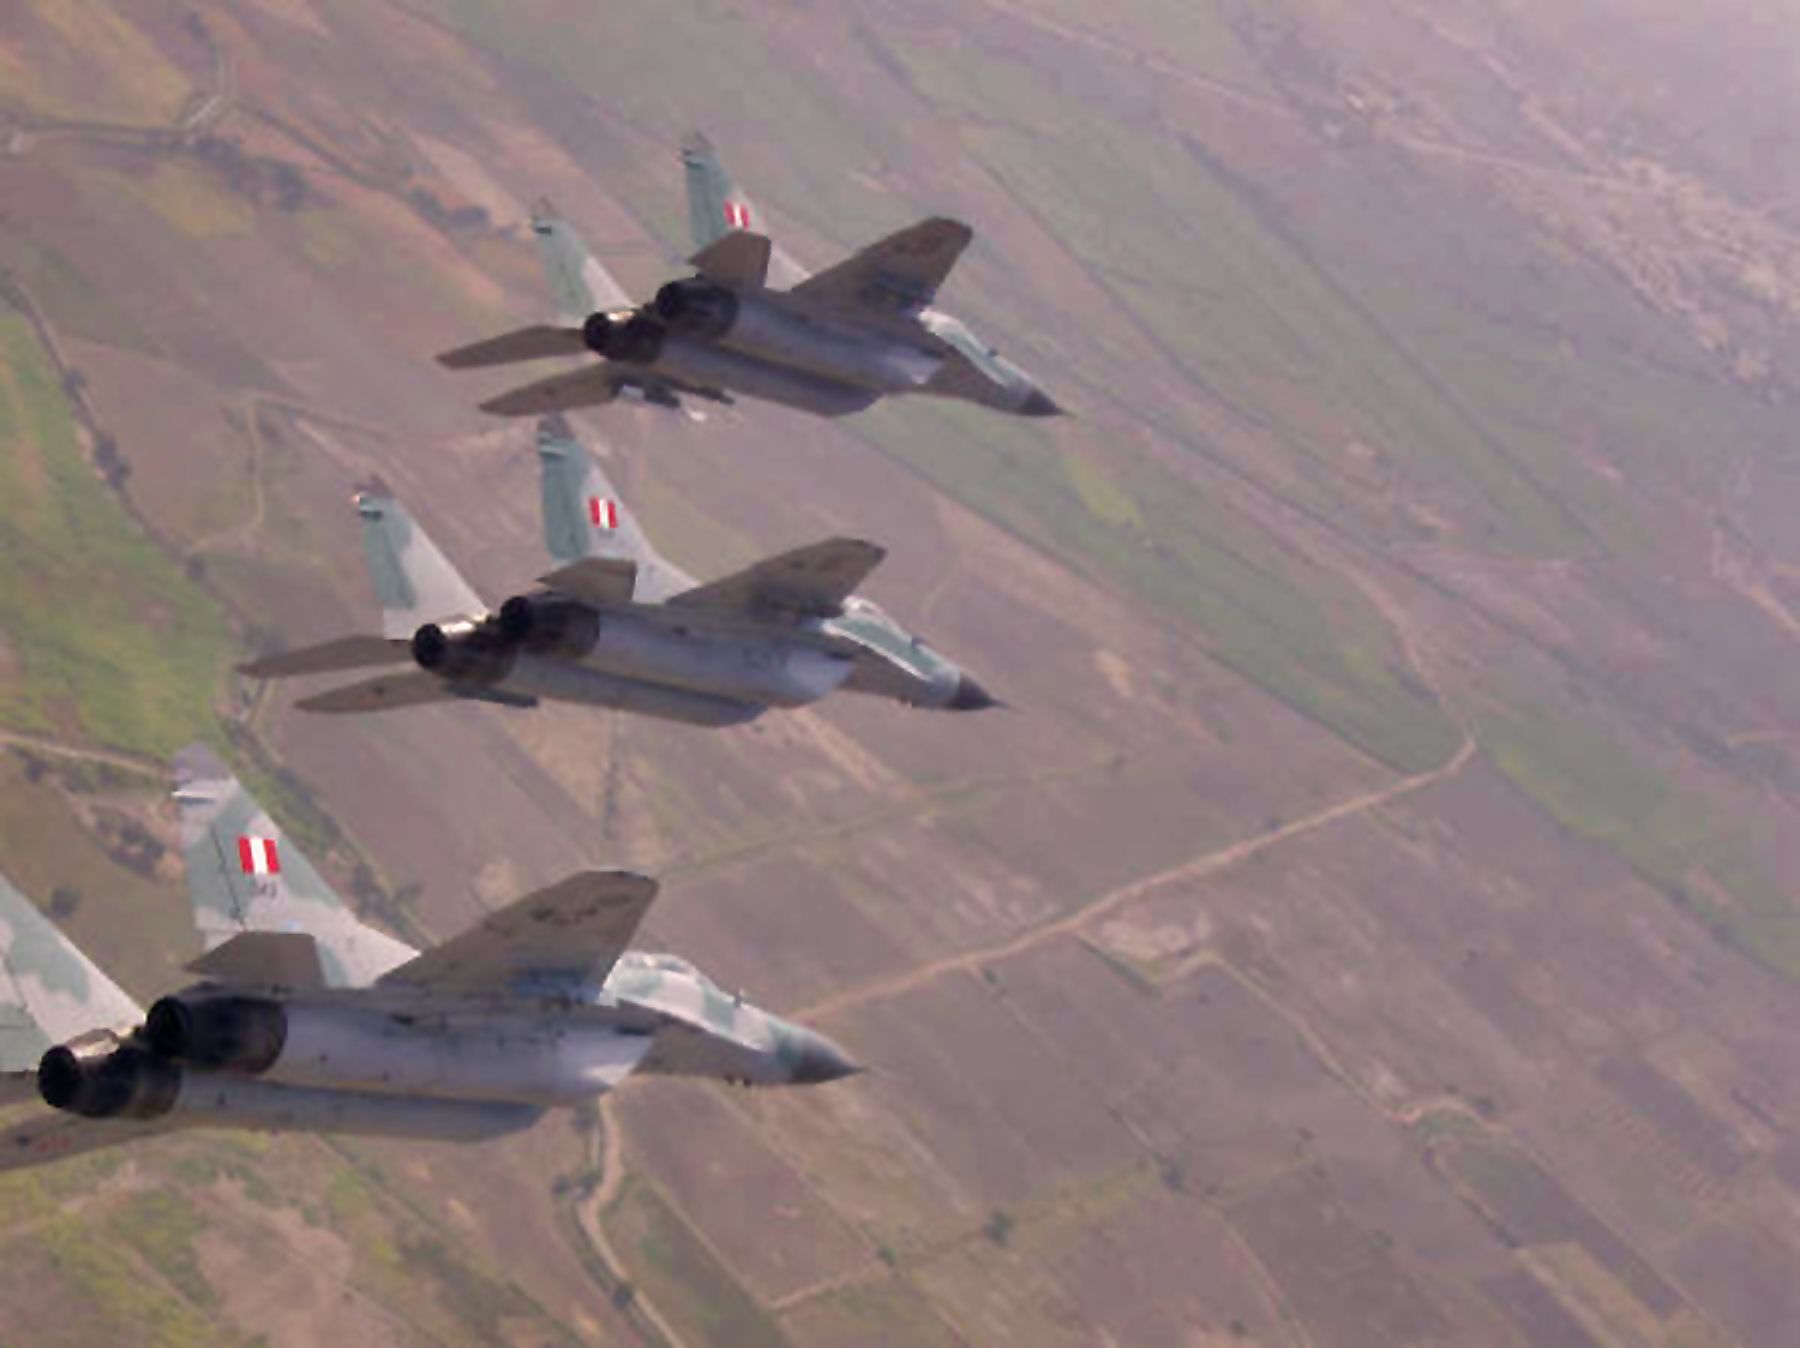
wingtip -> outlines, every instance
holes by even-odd
[[[223,761],[207,743],[196,740],[176,751],[171,757],[171,768],[178,788],[200,780],[223,780],[231,775]],[[251,661],[234,667],[241,673],[257,662]]]

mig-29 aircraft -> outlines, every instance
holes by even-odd
[[[383,635],[347,637],[249,662],[240,671],[261,678],[316,674],[409,661],[418,667],[326,692],[296,703],[303,710],[348,714],[464,698],[526,708],[546,699],[609,707],[697,725],[722,726],[746,723],[770,708],[807,705],[842,687],[929,709],[968,711],[997,705],[977,681],[853,591],[886,555],[873,543],[838,537],[776,556],[704,585],[668,564],[651,548],[597,464],[558,416],[541,421],[537,437],[546,545],[561,567],[540,579],[542,587],[490,609],[465,582],[397,500],[372,490],[357,496],[369,569],[383,610]]]
[[[653,880],[621,871],[584,871],[498,910],[464,933],[422,953],[359,922],[211,751],[195,745],[175,758],[182,841],[195,920],[208,950],[187,968],[200,980],[153,1003],[146,1014],[17,891],[0,879],[0,1106],[36,1099],[51,1107],[0,1132],[0,1172],[194,1126],[328,1132],[473,1142],[529,1128],[550,1108],[589,1101],[637,1073],[694,1076],[752,1085],[815,1084],[859,1071],[830,1040],[725,993],[684,959],[626,949],[657,890]]]
[[[503,415],[531,415],[608,403],[625,391],[672,407],[685,394],[729,403],[736,393],[831,417],[855,413],[888,394],[917,393],[964,400],[1027,417],[1055,416],[1061,410],[1030,376],[979,339],[960,321],[932,306],[938,289],[973,236],[967,224],[944,218],[927,219],[891,235],[825,271],[808,275],[757,230],[753,208],[732,183],[706,139],[697,134],[684,143],[696,275],[669,281],[647,304],[635,305],[545,202],[531,220],[560,313],[557,325],[535,325],[445,353],[438,358],[449,368],[468,369],[591,351],[603,364],[547,378],[482,403],[483,410]]]

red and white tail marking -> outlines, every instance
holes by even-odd
[[[751,225],[751,212],[748,204],[740,200],[731,200],[724,204],[723,213],[727,225],[734,229],[749,229]]]
[[[271,838],[243,835],[238,838],[238,852],[241,869],[246,875],[271,875],[280,873],[280,863],[276,840]]]
[[[592,526],[609,531],[616,530],[619,524],[619,517],[616,503],[608,498],[590,497],[588,503],[590,519]]]

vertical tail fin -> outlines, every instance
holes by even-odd
[[[692,579],[664,561],[651,545],[591,453],[577,440],[564,418],[548,417],[540,421],[537,438],[546,549],[559,563],[570,564],[589,557],[633,561],[637,566],[636,598],[653,604],[692,586]]]
[[[407,511],[396,499],[377,486],[359,493],[354,500],[363,522],[365,559],[382,613],[383,635],[391,639],[408,639],[423,624],[477,616],[487,611],[484,603]]]
[[[696,130],[682,141],[681,156],[686,175],[691,239],[695,252],[705,252],[721,239],[736,231],[767,234],[767,223],[760,210],[733,182],[707,136]],[[773,247],[765,269],[767,285],[781,289],[790,288],[806,278],[808,272],[777,245]]]
[[[534,207],[530,222],[560,321],[577,327],[593,312],[631,307],[631,300],[619,284],[593,256],[576,230],[556,213],[549,200],[540,200]]]
[[[734,230],[760,229],[760,225],[747,198],[737,191],[708,138],[702,132],[694,131],[681,144],[681,156],[686,175],[690,228],[694,250],[701,252]]]
[[[143,1019],[138,1005],[4,878],[0,876],[0,1074],[28,1073],[47,1049],[97,1032],[125,1033]]]
[[[300,932],[314,937],[328,984],[335,986],[363,986],[415,954],[409,946],[361,923],[250,793],[206,746],[196,743],[178,752],[173,762],[184,858],[195,923],[208,951],[244,932]]]

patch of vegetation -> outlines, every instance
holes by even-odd
[[[218,171],[198,159],[158,158],[148,166],[119,171],[91,167],[88,172],[116,195],[136,201],[176,233],[188,239],[204,241],[246,237],[256,230],[256,210]]]
[[[1800,980],[1800,916],[1781,885],[1760,866],[1747,840],[1704,799],[1675,783],[1666,772],[1607,733],[1596,721],[1541,709],[1487,716],[1477,726],[1478,739],[1501,773],[1572,833],[1611,850],[1647,882],[1706,923],[1717,938],[1786,977]]]
[[[902,1343],[920,1348],[946,1348],[966,1342],[943,1321],[928,1300],[901,1281],[886,1277],[878,1281],[863,1281],[837,1289],[809,1303],[809,1319],[814,1323],[831,1327],[818,1335],[822,1341],[852,1343]]]
[[[516,1287],[483,1274],[458,1257],[441,1241],[426,1234],[404,1237],[397,1248],[401,1264],[408,1276],[430,1280],[436,1287],[440,1303],[452,1318],[467,1328],[477,1342],[498,1343],[515,1339],[509,1328],[521,1320],[542,1326],[543,1314],[536,1304]]]
[[[995,1208],[990,1214],[982,1229],[985,1236],[995,1244],[1004,1247],[1010,1243],[1016,1223],[1012,1215],[1005,1208]]]
[[[514,87],[531,101],[539,123],[614,184],[618,199],[631,205],[659,235],[687,242],[687,215],[678,178],[637,152],[609,153],[605,123],[587,119],[572,100],[590,101],[595,88],[606,89],[608,115],[660,133],[692,125],[711,127],[729,161],[741,165],[753,145],[781,145],[782,151],[757,162],[751,192],[813,222],[826,237],[867,240],[906,222],[844,172],[846,165],[870,162],[868,138],[885,139],[880,126],[846,124],[839,90],[769,48],[758,26],[722,0],[621,0],[610,7],[605,25],[582,23],[582,7],[513,3],[509,0],[448,0],[445,17],[477,45],[501,56],[523,76]],[[645,75],[655,71],[681,71],[679,84]]]
[[[128,991],[140,998],[167,988],[171,970],[193,955],[194,939],[183,886],[136,873],[108,854],[104,838],[90,826],[52,779],[31,780],[17,758],[0,755],[0,856],[13,883],[33,901],[58,908],[57,923],[88,956]],[[167,787],[159,780],[137,798],[148,804],[163,797]],[[61,1164],[49,1172],[60,1177],[71,1169]],[[113,1154],[99,1153],[95,1161]]]
[[[8,43],[0,51],[0,87],[39,116],[80,122],[98,120],[120,125],[150,127],[168,126],[181,111],[189,94],[189,85],[175,65],[160,52],[155,42],[133,23],[128,10],[104,0],[39,0],[17,19],[9,15]]]
[[[1335,271],[1319,265],[1306,242],[1249,189],[1196,150],[1073,102],[1024,61],[965,44],[895,41],[892,48],[926,96],[978,123],[965,145],[1024,200],[1195,383],[1263,424],[1294,456],[1292,490],[1324,508],[1347,441],[1364,441],[1397,456],[1422,483],[1455,473],[1471,503],[1484,506],[1500,544],[1533,555],[1565,555],[1585,541],[1578,522],[1462,404],[1460,399]],[[1308,459],[1318,480],[1305,480]]]
[[[182,1299],[160,1289],[119,1249],[96,1238],[84,1220],[67,1214],[44,1224],[35,1235],[38,1243],[73,1290],[113,1327],[112,1341],[149,1344],[154,1348],[181,1348],[218,1339],[205,1315]]]
[[[92,342],[152,354],[158,350],[153,340],[141,330],[105,291],[95,285],[66,257],[47,243],[0,226],[0,265],[13,274],[60,332]]]
[[[614,1232],[626,1240],[636,1256],[631,1260],[633,1276],[673,1318],[707,1342],[739,1348],[780,1348],[788,1342],[775,1321],[746,1293],[649,1182],[634,1177],[605,1217]]]
[[[346,1165],[333,1174],[324,1191],[324,1200],[330,1224],[340,1235],[351,1236],[359,1226],[377,1214],[378,1198],[375,1189],[363,1173],[354,1167]]]
[[[15,315],[0,315],[0,567],[10,579],[0,590],[0,628],[6,644],[0,667],[0,723],[43,733],[74,735],[159,757],[217,724],[211,703],[228,658],[228,630],[216,606],[143,534],[94,474],[81,452],[69,410],[28,324]]]
[[[913,405],[905,409],[905,423],[888,410],[866,416],[850,429],[915,468],[941,487],[1080,570],[1095,570],[1170,613],[1186,617],[1205,635],[1214,657],[1290,706],[1398,771],[1415,773],[1438,765],[1455,751],[1460,733],[1429,691],[1405,668],[1384,621],[1351,586],[1250,528],[1195,484],[1154,463],[1134,461],[1122,467],[1120,490],[1129,496],[1142,523],[1110,523],[1096,515],[1055,459],[1016,425],[983,412],[944,405]]]
[[[136,1193],[108,1215],[107,1229],[135,1251],[189,1301],[202,1308],[216,1304],[217,1295],[200,1268],[194,1241],[208,1226],[198,1209],[187,1198],[165,1189]]]
[[[1084,506],[1103,524],[1118,528],[1141,528],[1145,522],[1133,498],[1094,460],[1078,454],[1065,452],[1062,456],[1063,470]]]

